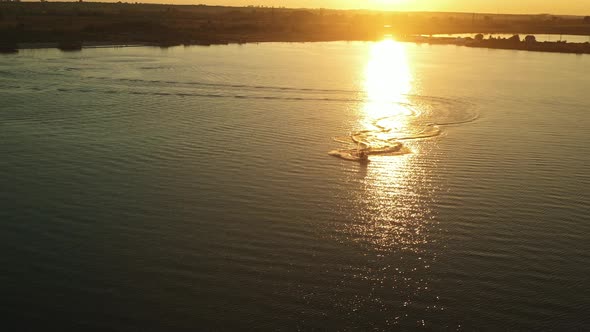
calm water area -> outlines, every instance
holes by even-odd
[[[274,43],[161,49],[146,47],[85,49],[80,52],[62,52],[52,49],[22,50],[17,55],[0,55],[0,284],[3,324],[23,330],[138,331],[256,330],[590,330],[590,115],[590,56],[384,42]],[[370,156],[371,162],[365,165],[328,155],[329,150],[356,148],[338,137],[349,138],[360,132],[370,145],[403,147],[403,153]]]

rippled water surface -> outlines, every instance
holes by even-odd
[[[439,330],[570,330],[590,328],[590,206],[590,133],[589,56],[418,45],[384,41],[377,43],[269,44],[207,47],[88,49],[73,54],[52,50],[31,50],[0,57],[0,279],[3,324],[24,330],[51,328],[107,331],[274,329],[386,330],[419,328]],[[327,155],[332,150],[353,157],[365,144],[373,148],[368,165]]]

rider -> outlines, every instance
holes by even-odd
[[[365,151],[361,151],[359,154],[359,159],[362,160],[366,160],[368,159],[368,155]]]

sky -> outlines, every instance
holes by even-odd
[[[423,11],[467,12],[490,13],[538,14],[543,13],[557,14],[590,15],[590,0],[159,0],[145,0],[141,2],[157,2],[162,3],[193,4],[230,5],[235,6],[262,5],[279,7],[281,6],[293,8],[321,8],[356,9],[378,9],[382,10]]]

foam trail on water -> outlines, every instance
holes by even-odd
[[[352,161],[361,161],[363,155],[399,155],[412,152],[402,143],[408,140],[426,139],[438,136],[442,133],[441,127],[446,126],[463,124],[475,121],[479,117],[473,104],[464,101],[446,98],[412,95],[407,97],[409,103],[397,103],[407,109],[406,113],[401,115],[387,116],[376,119],[371,124],[372,128],[352,133],[348,136],[334,137],[334,141],[344,145],[345,147],[328,152],[329,155]]]

